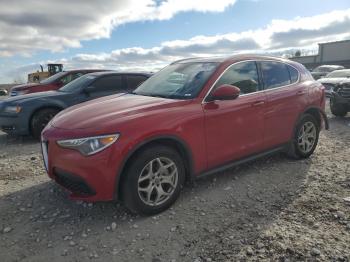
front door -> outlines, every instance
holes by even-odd
[[[226,84],[233,85],[240,88],[241,92],[240,96],[233,100],[205,102],[203,108],[205,115],[206,143],[207,145],[208,165],[209,169],[249,155],[260,151],[263,146],[264,132],[264,120],[265,94],[261,91],[261,87],[258,75],[257,66],[254,61],[238,62],[230,66],[220,78],[215,85],[212,91],[221,85]]]

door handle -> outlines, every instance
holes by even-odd
[[[303,95],[307,93],[307,91],[303,90],[299,90],[301,91],[297,91],[296,95],[300,95],[299,96]]]
[[[265,101],[259,101],[252,103],[252,106],[261,106],[265,104]]]

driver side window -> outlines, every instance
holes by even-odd
[[[232,65],[221,77],[217,82],[214,88],[216,88],[224,84],[232,85],[237,87],[241,89],[241,94],[247,94],[259,91],[260,89],[257,67],[256,63],[252,61],[242,62]]]

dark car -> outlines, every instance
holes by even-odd
[[[329,97],[331,96],[331,92],[336,85],[348,82],[350,82],[350,69],[344,69],[342,70],[336,70],[328,74],[323,78],[322,78],[317,81],[321,83],[324,85],[325,89],[326,96]]]
[[[14,96],[46,91],[57,90],[63,86],[76,79],[83,75],[94,72],[106,71],[108,70],[90,69],[83,69],[79,70],[73,70],[61,72],[54,75],[38,83],[30,83],[19,85],[13,87],[10,92],[10,96]]]
[[[336,65],[322,65],[317,67],[316,67],[311,73],[315,80],[325,77],[327,74],[336,70],[339,70],[344,69],[344,66]]]
[[[98,99],[69,108],[55,116],[42,133],[42,146],[44,163],[50,177],[72,193],[71,198],[89,201],[103,201],[121,199],[131,211],[147,214],[159,213],[169,207],[177,198],[185,181],[198,178],[271,153],[284,151],[295,158],[307,158],[313,153],[317,145],[320,131],[323,126],[327,126],[327,118],[324,112],[325,100],[324,87],[312,78],[308,71],[300,64],[287,60],[264,56],[238,55],[226,58],[211,58],[187,59],[172,63],[144,82],[131,94],[110,96]]]
[[[27,135],[31,134],[34,138],[39,138],[42,130],[51,119],[60,111],[70,106],[100,97],[118,93],[131,92],[141,83],[147,79],[150,75],[145,73],[121,73],[108,71],[110,72],[99,72],[87,74],[73,81],[56,91],[43,92],[15,97],[10,98],[0,101],[0,129],[7,133],[15,135]]]
[[[350,80],[346,82],[344,81],[334,86],[335,87],[331,90],[330,99],[330,108],[333,115],[338,116],[345,116],[350,110]]]

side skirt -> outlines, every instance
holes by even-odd
[[[259,158],[265,157],[271,155],[281,152],[285,151],[288,147],[289,144],[285,144],[280,146],[263,152],[246,157],[223,165],[209,170],[202,173],[196,176],[195,175],[195,179],[200,179],[231,168],[245,163],[250,162]]]

